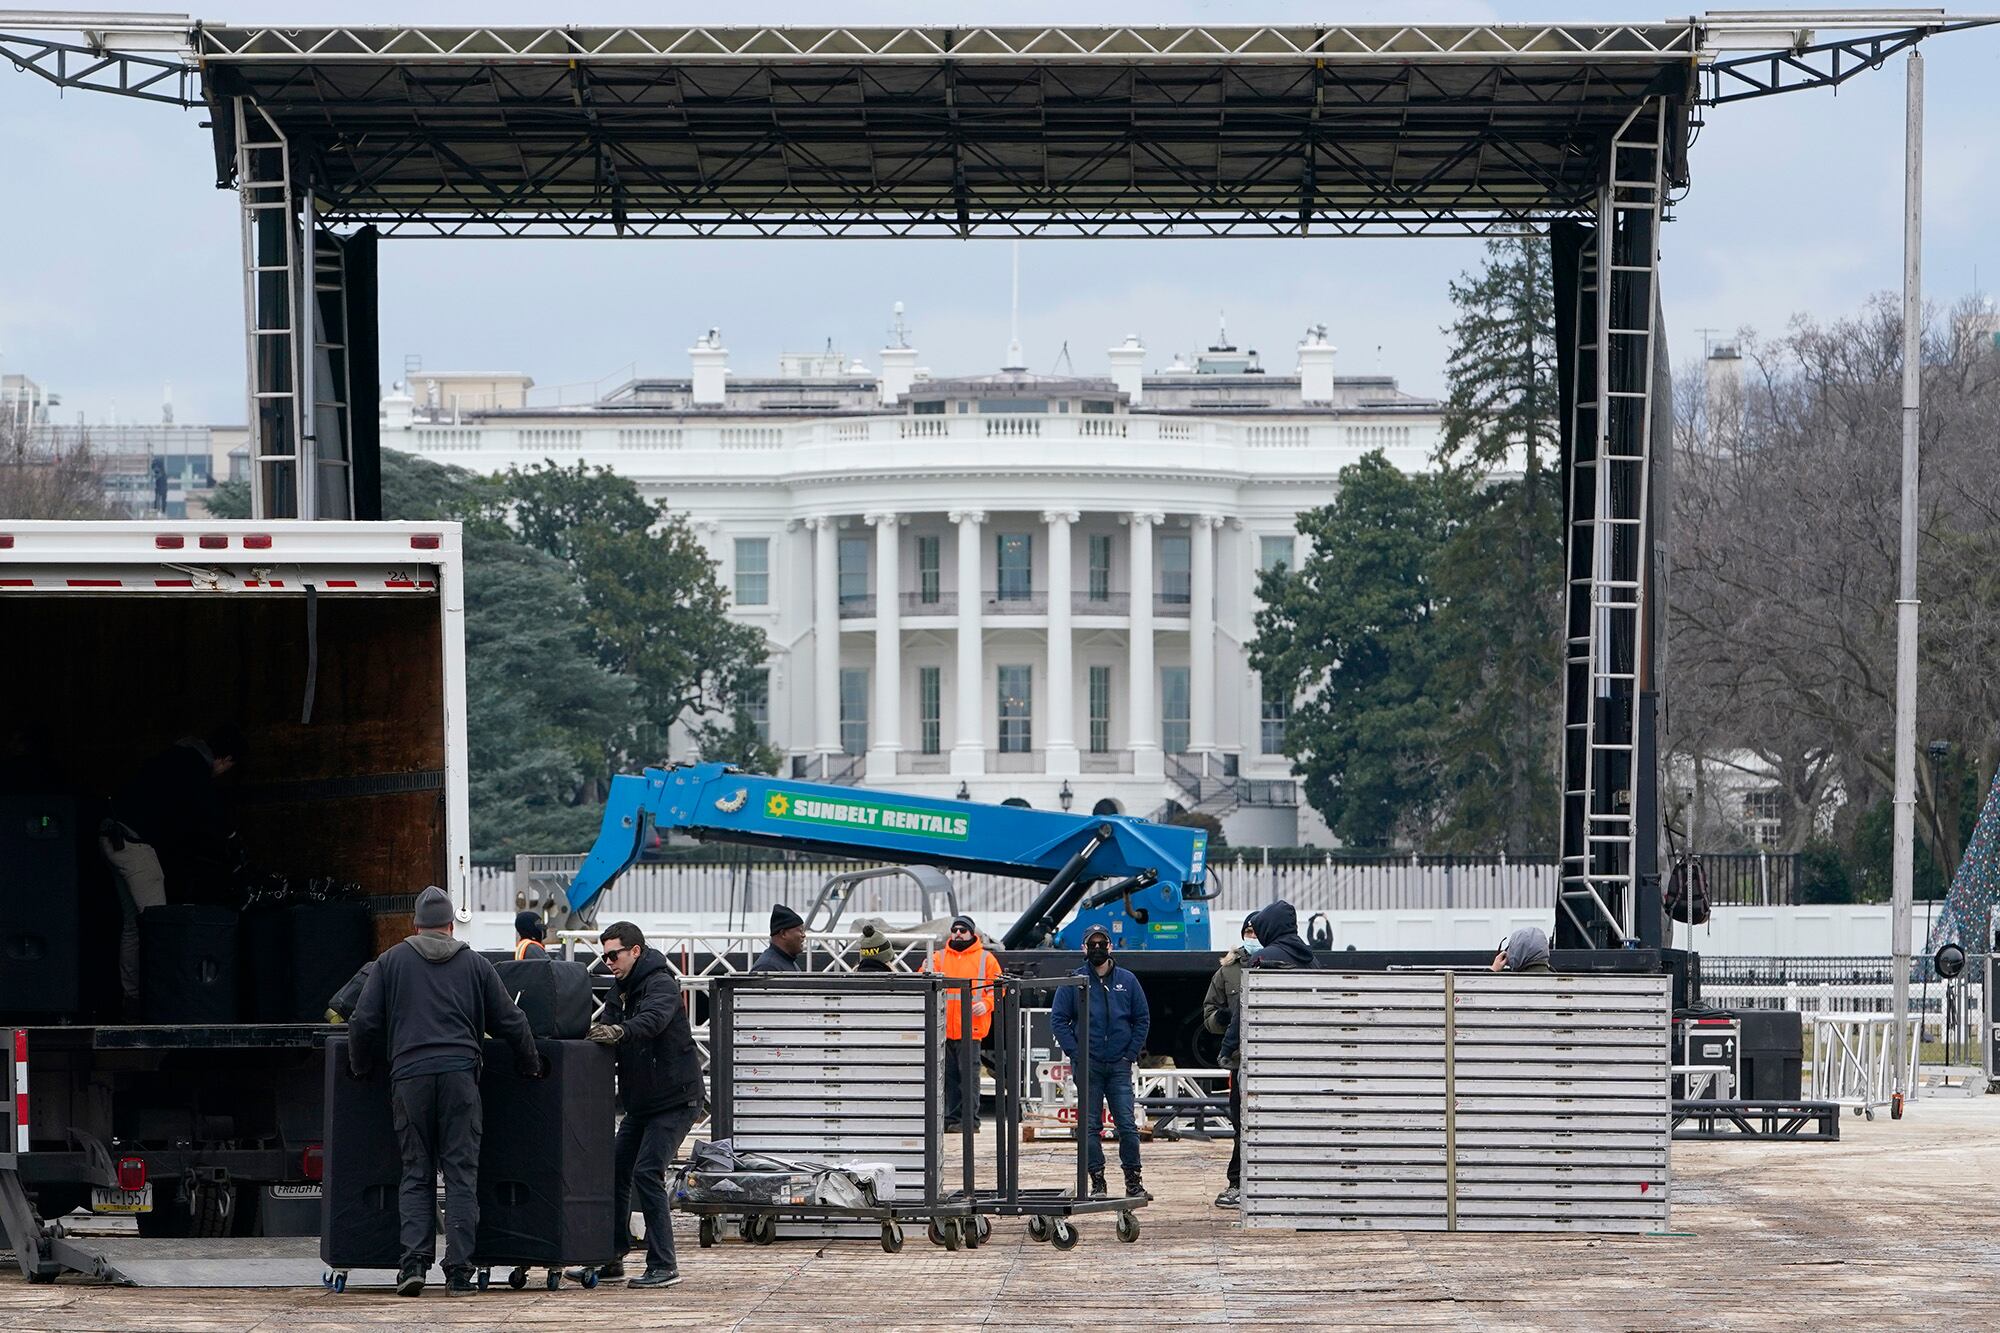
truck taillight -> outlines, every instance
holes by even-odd
[[[324,1150],[323,1145],[315,1143],[307,1146],[301,1154],[300,1171],[303,1178],[309,1181],[318,1182],[324,1178]]]
[[[198,539],[199,548],[206,550],[217,550],[228,549],[228,539],[226,535],[216,534],[203,534]]]
[[[119,1189],[126,1191],[140,1191],[146,1186],[148,1177],[146,1163],[142,1157],[122,1157],[117,1161],[116,1174]]]
[[[411,536],[410,544],[413,549],[439,549],[441,542],[440,534],[416,534]]]
[[[14,545],[14,536],[11,534],[0,534],[0,549],[12,549]]]
[[[271,549],[273,539],[267,534],[248,534],[243,537],[243,545],[246,549],[263,550]]]
[[[176,550],[185,547],[185,537],[179,534],[160,534],[155,536],[154,541],[156,549]]]

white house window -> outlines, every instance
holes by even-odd
[[[1262,691],[1260,727],[1260,753],[1267,755],[1283,755],[1290,702],[1289,692],[1283,685],[1266,682]]]
[[[865,600],[868,595],[868,539],[861,537],[841,537],[838,544],[837,559],[839,601],[845,605]]]
[[[1183,754],[1188,751],[1190,731],[1190,672],[1187,666],[1174,666],[1161,669],[1162,731],[1162,748],[1168,754]]]
[[[1111,702],[1111,668],[1107,666],[1090,666],[1088,672],[1089,752],[1096,754],[1108,753],[1110,748]]]
[[[941,668],[935,666],[919,667],[919,701],[920,749],[923,754],[934,755],[941,753]]]
[[[769,600],[768,540],[761,538],[739,538],[734,541],[735,563],[735,600],[738,606],[767,605]]]
[[[843,668],[839,674],[839,727],[842,750],[849,755],[861,755],[866,752],[868,740],[868,691],[869,671],[865,668]]]
[[[1164,602],[1184,604],[1191,600],[1191,539],[1186,536],[1168,535],[1160,539],[1160,593]]]
[[[1290,536],[1265,536],[1260,538],[1259,559],[1259,572],[1266,572],[1281,567],[1289,567],[1294,559],[1294,539]]]
[[[1027,665],[999,665],[998,670],[998,746],[1001,753],[1028,753],[1032,747],[1031,698],[1031,668]]]

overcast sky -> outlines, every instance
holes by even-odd
[[[403,241],[382,248],[384,383],[414,354],[429,368],[524,369],[543,387],[685,370],[693,336],[719,325],[737,371],[771,371],[780,352],[834,345],[874,368],[895,300],[904,302],[922,362],[938,373],[980,373],[1001,364],[1008,337],[1008,243],[932,241]],[[235,195],[213,189],[213,157],[200,112],[54,88],[0,65],[0,370],[27,374],[64,397],[64,418],[157,420],[164,385],[171,383],[179,421],[241,422],[243,415],[242,295]],[[1701,355],[1701,328],[1779,330],[1796,311],[1833,318],[1900,280],[1903,80],[1902,58],[1831,93],[1801,93],[1714,109],[1693,151],[1693,186],[1664,237],[1667,313],[1677,360]],[[1036,241],[1022,243],[1022,338],[1031,368],[1050,370],[1064,342],[1079,373],[1105,373],[1104,349],[1135,331],[1159,366],[1210,341],[1221,310],[1238,345],[1260,348],[1270,369],[1289,370],[1300,331],[1325,321],[1348,374],[1384,369],[1420,393],[1440,390],[1447,279],[1478,260],[1475,241],[1214,240]],[[962,24],[979,18],[1077,23],[1653,20],[1654,6],[1593,3],[1222,4],[1188,0],[1015,0],[984,5],[918,0],[740,0],[723,7],[676,6],[681,21]],[[1928,43],[1926,293],[1940,304],[2000,282],[2000,257],[1987,242],[2000,209],[2000,154],[1992,124],[2000,72],[2000,29],[1954,34]],[[235,22],[464,22],[465,5],[386,0],[243,1],[202,17]],[[656,5],[487,1],[477,11],[486,23],[658,21]]]

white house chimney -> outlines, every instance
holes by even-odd
[[[1334,398],[1334,364],[1337,348],[1327,341],[1326,325],[1318,325],[1308,330],[1306,337],[1298,346],[1298,365],[1302,400],[1307,403],[1331,403]]]
[[[385,432],[403,433],[410,430],[414,422],[415,401],[404,384],[398,383],[380,400],[381,429]]]
[[[909,345],[903,303],[898,301],[893,306],[894,322],[890,330],[889,345],[882,349],[882,373],[878,383],[881,405],[894,406],[911,389],[916,377],[917,350]]]
[[[1109,350],[1113,381],[1117,388],[1126,394],[1131,405],[1138,405],[1142,400],[1145,348],[1136,334],[1128,334],[1123,344]]]
[[[718,329],[712,328],[698,338],[694,347],[688,350],[692,361],[692,382],[691,403],[696,406],[721,406],[725,403],[728,353],[721,343]]]

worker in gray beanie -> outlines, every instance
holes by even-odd
[[[786,905],[778,904],[772,910],[770,921],[770,944],[755,961],[750,970],[756,973],[795,973],[805,971],[800,961],[806,943],[806,934],[802,918]]]
[[[1489,970],[1497,972],[1502,971],[1548,973],[1552,971],[1550,943],[1547,933],[1538,927],[1524,927],[1513,932],[1501,942]]]
[[[533,1078],[547,1073],[526,1016],[508,995],[491,963],[453,935],[454,909],[448,894],[433,885],[419,894],[412,914],[416,933],[381,954],[369,974],[350,1018],[350,1065],[356,1077],[366,1077],[386,1054],[391,1080],[391,1102],[402,1161],[399,1203],[402,1255],[396,1290],[402,1296],[420,1296],[436,1248],[436,1181],[441,1171],[445,1182],[446,1273],[450,1295],[474,1293],[471,1258],[478,1221],[477,1175],[482,1131],[482,1104],[477,1080],[484,1036],[489,1032],[509,1043],[519,1069]]]

